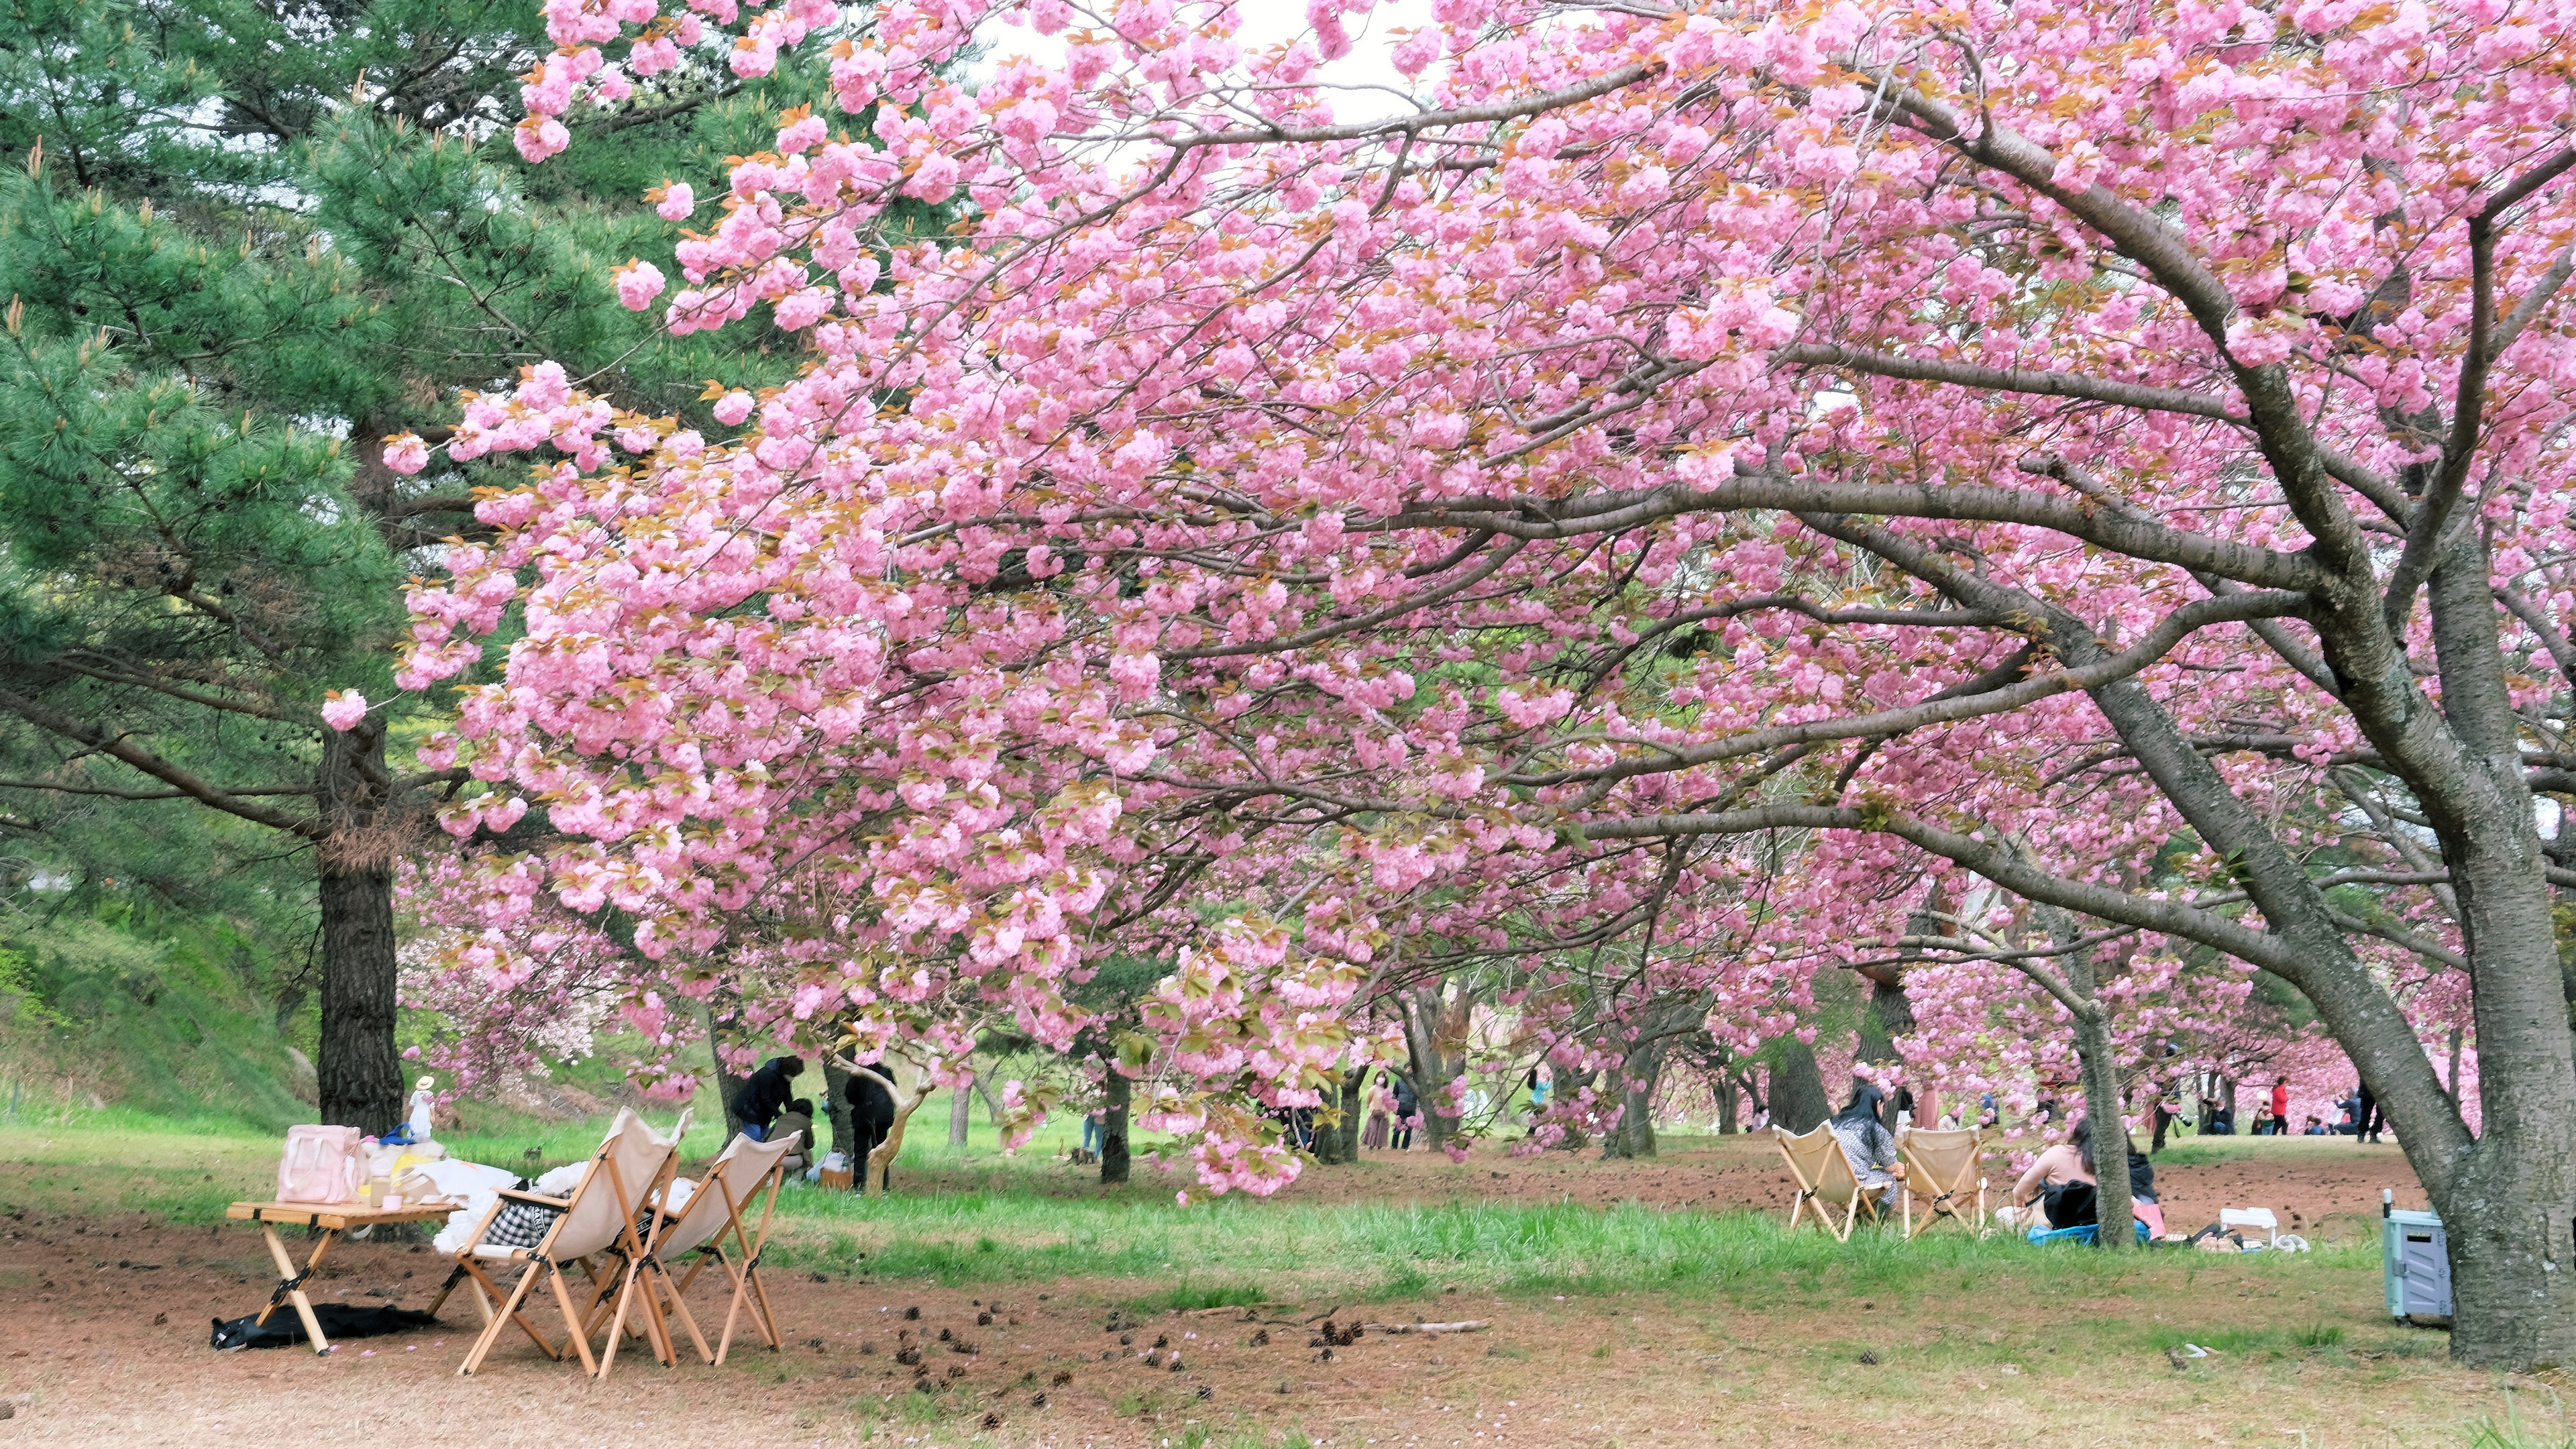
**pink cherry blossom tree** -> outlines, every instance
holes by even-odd
[[[1750,998],[1841,943],[1904,934],[1891,876],[1954,872],[2059,915],[2051,952],[2127,931],[2264,967],[2302,991],[2377,1093],[2452,1235],[2463,1360],[2521,1366],[2576,1354],[2572,1055],[2550,907],[2566,871],[2539,800],[2569,791],[2569,456],[2570,46],[2558,16],[2496,1],[1815,6],[1440,0],[1430,27],[1370,38],[1410,86],[1339,88],[1331,68],[1375,21],[1365,0],[1313,0],[1302,39],[1247,46],[1226,3],[909,0],[835,55],[839,104],[870,131],[802,114],[723,180],[722,220],[680,247],[674,330],[766,314],[813,349],[794,385],[722,396],[712,439],[584,394],[551,366],[465,407],[450,453],[529,452],[535,480],[479,509],[497,534],[419,592],[405,688],[426,688],[483,659],[505,615],[525,625],[430,754],[485,783],[448,818],[460,836],[544,808],[562,843],[474,862],[491,950],[523,952],[534,899],[631,919],[642,956],[694,981],[741,969],[778,1026],[956,1045],[973,1010],[1056,1044],[1081,1027],[1067,997],[1116,933],[1156,932],[1176,965],[1144,1012],[1147,1125],[1184,1134],[1209,1184],[1263,1190],[1294,1169],[1256,1109],[1315,1101],[1338,1069],[1393,1045],[1349,1030],[1349,1009],[1447,949],[1518,955],[1542,978],[1588,946],[1698,963],[1694,988]],[[564,144],[542,116],[706,34],[752,75],[819,21],[807,5],[554,0],[559,55],[531,85],[530,156]],[[2380,947],[2393,930],[2466,966],[2461,1015],[2483,1068],[2476,1125],[2447,1091]],[[886,241],[889,208],[963,196],[969,219],[934,242]],[[983,34],[995,63],[973,91],[935,69]],[[2361,917],[2337,893],[2358,881],[2399,904]]]

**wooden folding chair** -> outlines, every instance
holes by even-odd
[[[460,1367],[459,1375],[473,1374],[507,1325],[515,1323],[551,1358],[560,1360],[564,1352],[523,1312],[522,1303],[541,1277],[548,1280],[565,1322],[568,1342],[588,1375],[603,1377],[624,1327],[622,1314],[610,1334],[603,1359],[594,1359],[589,1342],[622,1275],[631,1281],[648,1255],[645,1239],[657,1226],[655,1213],[639,1236],[637,1216],[667,1183],[677,1161],[678,1133],[668,1140],[656,1137],[633,1112],[622,1110],[571,1193],[559,1198],[505,1190],[458,1254],[458,1266],[474,1282],[488,1321]],[[509,1246],[484,1242],[498,1215],[512,1202],[549,1207],[554,1216],[536,1247]],[[666,1329],[648,1294],[646,1330],[662,1363],[675,1362]],[[567,1272],[581,1266],[592,1289],[588,1305],[576,1306]],[[509,1265],[519,1265],[519,1275],[506,1293],[491,1272]],[[618,1260],[605,1275],[590,1260],[597,1254]]]
[[[1909,1239],[1915,1234],[1912,1209],[1917,1195],[1925,1197],[1925,1232],[1944,1216],[1974,1234],[1982,1234],[1986,1224],[1985,1193],[1988,1181],[1977,1173],[1981,1135],[1974,1129],[1941,1131],[1901,1127],[1896,1134],[1900,1153],[1908,1168],[1904,1185],[1904,1236]],[[1973,1222],[1965,1212],[1970,1191],[1974,1192],[1975,1214]]]
[[[1793,1231],[1803,1216],[1812,1216],[1818,1228],[1846,1243],[1859,1215],[1865,1211],[1874,1222],[1878,1219],[1877,1207],[1859,1181],[1841,1145],[1828,1126],[1821,1125],[1806,1134],[1793,1134],[1775,1125],[1771,1131],[1799,1189],[1788,1226]],[[1837,1208],[1842,1218],[1838,1227],[1832,1220]]]
[[[715,1161],[686,1203],[664,1224],[644,1265],[646,1301],[656,1306],[664,1293],[701,1355],[709,1364],[723,1364],[739,1317],[748,1305],[754,1326],[773,1350],[783,1350],[783,1340],[760,1273],[760,1258],[792,1142],[758,1142],[737,1135]],[[687,1291],[710,1262],[721,1264],[734,1287],[718,1347],[710,1353],[684,1299]],[[685,1277],[673,1283],[668,1264],[690,1251],[700,1255]],[[761,1200],[757,1230],[746,1230],[741,1216],[757,1200]]]

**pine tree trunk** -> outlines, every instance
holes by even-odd
[[[326,1123],[356,1126],[370,1136],[390,1131],[400,1119],[403,1097],[400,1060],[395,1041],[398,977],[391,897],[397,842],[383,815],[388,784],[381,729],[370,719],[349,731],[326,730],[317,786],[328,832],[316,847],[323,966],[317,1075],[320,1117]]]
[[[1822,1124],[1831,1113],[1814,1053],[1806,1044],[1792,1037],[1784,1043],[1781,1060],[1772,1073],[1772,1122],[1790,1133],[1805,1133]]]
[[[1132,1088],[1130,1081],[1112,1063],[1106,1077],[1100,1153],[1100,1182],[1105,1185],[1127,1183],[1130,1175],[1129,1116]]]

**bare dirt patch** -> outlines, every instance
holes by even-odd
[[[1250,1311],[1132,1313],[1126,1307],[1183,1278],[1082,1278],[947,1288],[802,1269],[772,1273],[787,1351],[738,1346],[726,1366],[662,1368],[630,1344],[609,1384],[595,1389],[513,1333],[471,1381],[452,1376],[478,1322],[463,1298],[451,1301],[442,1331],[349,1343],[325,1360],[295,1349],[218,1356],[204,1346],[209,1319],[255,1309],[268,1290],[264,1258],[250,1230],[29,1211],[0,1223],[0,1282],[14,1331],[0,1351],[1,1442],[134,1446],[347,1439],[395,1444],[770,1444],[1203,1446],[1282,1443],[1291,1432],[1336,1445],[2020,1444],[2043,1435],[2062,1442],[2457,1443],[2480,1414],[2504,1415],[2498,1378],[2449,1368],[2438,1336],[2380,1322],[2372,1272],[2168,1254],[2079,1297],[2049,1293],[2046,1256],[1990,1281],[1924,1281],[1865,1297],[1789,1280],[1735,1293],[1500,1298],[1453,1291],[1373,1305],[1314,1301]],[[1312,1173],[1291,1193],[1321,1201],[1631,1202],[1709,1208],[1777,1203],[1777,1178],[1750,1143],[1720,1142],[1647,1164],[1405,1158]],[[2159,1171],[2178,1222],[2250,1202],[2321,1218],[2376,1211],[2378,1187],[2404,1166],[2393,1150],[2342,1145],[2347,1157],[2310,1149]],[[350,1243],[315,1283],[318,1300],[422,1306],[445,1274],[436,1254],[402,1244]],[[1328,1311],[1336,1323],[1485,1318],[1489,1331],[1443,1339],[1362,1332],[1355,1343],[1315,1344]],[[2224,1340],[2210,1359],[2174,1366],[2161,1341],[2183,1333]],[[904,1329],[930,1342],[918,1370],[894,1358]],[[938,1345],[943,1327],[975,1353]]]

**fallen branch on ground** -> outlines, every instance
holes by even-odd
[[[1419,1334],[1434,1335],[1482,1331],[1491,1327],[1490,1320],[1469,1320],[1454,1322],[1439,1323],[1389,1324],[1369,1323],[1364,1326],[1368,1332],[1387,1334]]]

